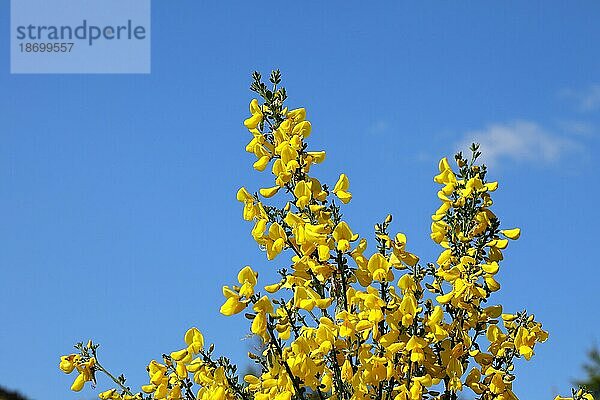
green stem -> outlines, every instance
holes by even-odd
[[[133,395],[129,387],[124,386],[120,381],[100,364],[96,358],[95,368],[100,371],[104,373],[106,375],[118,385],[122,390],[122,391],[128,395],[133,396]]]

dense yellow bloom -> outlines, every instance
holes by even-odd
[[[258,273],[248,265],[241,269],[234,284],[222,288],[225,300],[219,310],[225,317],[241,313],[250,322],[249,333],[261,339],[263,346],[248,355],[256,364],[255,372],[240,378],[228,359],[214,356],[212,345],[205,347],[204,335],[194,326],[184,334],[185,346],[148,363],[148,383],[140,389],[155,399],[178,400],[411,400],[472,397],[488,400],[517,400],[513,387],[515,358],[532,359],[536,345],[545,341],[549,335],[533,317],[525,312],[503,313],[503,306],[494,304],[491,296],[501,288],[497,278],[509,241],[520,238],[520,228],[501,229],[499,220],[492,210],[492,195],[499,183],[486,180],[487,169],[477,164],[478,148],[473,146],[471,160],[457,154],[455,170],[446,157],[440,160],[434,182],[441,185],[436,196],[441,201],[432,215],[430,238],[440,247],[434,263],[426,263],[410,251],[405,233],[390,234],[391,215],[375,225],[373,242],[352,231],[342,208],[352,199],[348,177],[342,173],[333,187],[311,175],[315,165],[325,161],[325,151],[310,151],[307,141],[313,130],[304,107],[290,110],[282,104],[287,95],[279,87],[276,72],[269,78],[274,87],[262,85],[257,75],[252,89],[263,97],[250,103],[251,116],[243,122],[252,137],[245,150],[253,155],[252,167],[269,175],[270,182],[259,189],[239,189],[235,198],[243,204],[242,218],[252,222],[250,234],[275,267],[279,276],[262,290],[258,283]],[[98,364],[92,343],[79,347],[81,353],[62,356],[59,366],[64,373],[78,372],[71,389],[79,392],[87,381],[95,382],[95,372],[106,370]],[[118,387],[101,392],[100,399],[139,400],[143,395],[133,393],[119,379],[113,379]],[[557,396],[555,400],[592,400],[591,394],[581,390],[569,398]]]

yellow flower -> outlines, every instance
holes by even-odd
[[[256,215],[260,213],[260,208],[257,203],[255,199],[246,189],[242,187],[238,191],[236,197],[238,201],[244,203],[243,216],[244,220],[252,220]]]
[[[251,297],[254,293],[254,287],[256,286],[257,282],[258,273],[252,270],[251,266],[247,266],[239,271],[237,279],[240,284],[242,285],[239,291],[239,295],[247,298]]]
[[[390,265],[388,261],[384,256],[379,253],[374,253],[368,261],[367,268],[371,275],[373,280],[384,281],[391,280],[389,275],[390,271]]]
[[[238,293],[231,291],[226,285],[223,289],[223,292],[226,298],[226,302],[221,306],[220,311],[223,315],[228,316],[236,314],[242,311],[246,308],[247,302],[241,301],[241,297]]]
[[[352,198],[351,192],[348,192],[349,186],[349,180],[345,174],[341,174],[333,190],[333,193],[345,204],[349,203]]]
[[[267,318],[266,313],[262,312],[258,312],[255,316],[251,325],[251,332],[262,337],[266,335],[267,329]],[[268,341],[268,335],[265,339],[265,341]]]
[[[427,347],[427,343],[425,339],[413,335],[408,342],[406,346],[406,350],[410,352],[410,361],[420,363],[425,360],[425,355],[423,349]]]
[[[185,342],[188,346],[188,351],[194,353],[198,353],[204,346],[204,337],[200,331],[196,327],[192,327],[185,332],[184,339]]]
[[[250,104],[250,112],[252,116],[244,121],[244,125],[250,130],[254,129],[262,122],[263,118],[263,114],[258,103],[258,99],[253,99]]]
[[[417,256],[405,250],[407,240],[405,235],[401,233],[398,233],[393,241],[391,241],[393,252],[390,258],[390,263],[395,267],[400,269],[404,268],[403,264],[410,266],[414,266],[418,263],[419,259]]]
[[[300,309],[311,311],[315,306],[323,309],[329,307],[334,299],[322,299],[313,289],[299,286],[295,288],[294,295],[294,306]]]
[[[235,198],[243,204],[242,218],[251,222],[251,235],[268,260],[280,259],[274,265],[280,275],[279,282],[265,286],[266,296],[257,292],[258,274],[248,265],[240,270],[233,285],[223,287],[224,301],[219,311],[226,316],[243,313],[250,322],[250,332],[262,338],[264,347],[258,354],[249,353],[250,358],[262,365],[259,373],[245,376],[243,385],[227,359],[213,359],[213,345],[204,350],[204,336],[195,326],[184,332],[185,346],[163,354],[162,363],[152,360],[147,368],[149,382],[140,389],[153,399],[178,400],[194,397],[199,400],[234,400],[240,396],[255,400],[290,400],[300,397],[363,400],[384,397],[388,400],[417,400],[470,388],[479,399],[517,400],[512,388],[514,358],[531,359],[536,345],[549,337],[540,323],[524,313],[504,314],[501,305],[492,305],[491,295],[501,287],[496,278],[507,244],[521,235],[518,228],[501,230],[498,217],[491,211],[493,194],[499,183],[486,181],[486,169],[476,164],[477,154],[469,159],[456,155],[458,169],[455,174],[447,158],[441,158],[434,181],[441,185],[437,190],[439,208],[432,214],[430,238],[442,247],[435,263],[420,262],[419,257],[407,250],[407,237],[402,233],[390,234],[391,216],[375,226],[375,242],[371,244],[350,229],[343,205],[352,200],[348,177],[341,173],[332,190],[310,174],[312,166],[325,160],[325,151],[310,151],[307,140],[313,131],[304,108],[289,110],[282,104],[286,97],[274,74],[269,89],[255,81],[253,91],[269,90],[260,104],[255,98],[250,104],[251,116],[244,121],[252,137],[244,149],[255,157],[253,167],[260,172],[270,168],[273,180],[260,189],[239,188]],[[66,373],[77,372],[71,390],[80,391],[89,380],[95,384],[95,373],[105,371],[94,359],[97,347],[90,341],[87,346],[77,345],[81,353],[62,356],[58,367]],[[141,400],[142,394],[121,394],[117,388],[99,393],[102,400]],[[594,400],[583,390],[572,394],[575,400]],[[392,186],[400,181],[388,173]]]
[[[67,374],[69,374],[75,369],[77,360],[78,360],[80,356],[75,354],[69,354],[71,355],[63,356],[61,357],[61,361],[59,365],[60,369]]]
[[[448,162],[447,158],[443,157],[440,161],[438,165],[440,173],[433,178],[436,183],[452,186],[456,183],[456,178]]]
[[[310,202],[312,195],[309,185],[306,181],[299,181],[294,189],[294,194],[296,198],[296,206],[301,209],[307,206]]]
[[[229,297],[221,307],[220,313],[226,316],[230,316],[242,312],[246,307],[246,303],[240,301],[239,297]]]
[[[347,252],[350,248],[350,242],[356,241],[358,239],[358,235],[353,233],[346,222],[342,221],[338,223],[333,232],[333,236],[337,244],[337,250],[343,252]]]
[[[270,226],[268,231],[268,235],[265,239],[265,244],[267,252],[267,259],[272,260],[285,248],[286,244],[287,237],[285,231],[279,224],[275,222]]]
[[[448,228],[448,226],[445,222],[441,221],[434,221],[431,226],[431,237],[435,242],[439,244],[445,240]]]

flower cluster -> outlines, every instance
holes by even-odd
[[[387,400],[456,399],[462,391],[481,400],[516,400],[513,390],[516,359],[532,359],[537,344],[545,341],[549,335],[527,311],[506,312],[490,299],[500,288],[497,276],[509,241],[519,239],[520,229],[502,229],[492,207],[492,194],[499,184],[487,180],[487,168],[477,163],[480,153],[477,145],[472,145],[470,158],[457,153],[454,169],[446,158],[441,159],[434,181],[442,186],[437,194],[441,204],[432,216],[431,239],[441,247],[435,263],[423,263],[411,252],[404,233],[390,234],[391,215],[375,225],[373,243],[353,231],[341,208],[352,200],[348,176],[342,173],[332,188],[311,175],[314,165],[324,162],[326,152],[309,150],[307,140],[313,130],[304,108],[288,109],[284,104],[287,96],[278,71],[272,72],[268,86],[256,72],[251,88],[261,99],[250,102],[250,116],[243,122],[252,136],[245,150],[254,155],[253,168],[271,173],[273,185],[253,191],[241,187],[236,196],[243,206],[242,217],[252,223],[251,235],[268,260],[277,263],[280,280],[259,286],[258,272],[248,265],[239,272],[236,285],[223,287],[224,302],[220,310],[226,317],[242,313],[251,321],[250,331],[262,341],[261,351],[249,354],[258,371],[240,378],[226,357],[214,358],[212,346],[205,350],[203,335],[194,327],[184,335],[186,347],[148,365],[149,384],[142,387],[142,393],[133,394],[121,378],[112,378],[119,386],[99,395],[105,399],[300,400]],[[80,373],[72,387],[79,391],[87,380],[94,382],[94,371],[106,371],[97,361],[94,347],[93,356],[73,355],[63,357],[60,368],[69,374],[75,367]],[[593,399],[584,389],[573,392],[573,399]]]
[[[76,391],[80,391],[84,386],[85,382],[94,381],[94,372],[95,358],[92,357],[85,359],[79,354],[69,354],[71,355],[62,356],[59,366],[61,370],[67,374],[69,374],[76,369],[78,374],[71,387],[71,390]]]

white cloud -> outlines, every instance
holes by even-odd
[[[526,162],[540,164],[554,164],[570,153],[581,150],[581,146],[570,138],[560,137],[548,131],[535,122],[519,120],[512,122],[491,124],[481,130],[466,132],[458,147],[466,155],[465,149],[469,149],[471,142],[479,143],[483,161],[490,166],[502,162]]]
[[[593,84],[582,90],[578,90],[568,89],[563,91],[562,94],[565,97],[573,99],[577,102],[577,106],[579,110],[583,112],[587,112],[594,111],[600,109],[600,84]]]
[[[588,122],[583,121],[571,120],[564,120],[559,122],[559,125],[563,131],[567,134],[579,136],[584,137],[590,137],[595,135],[596,131],[594,125]]]

